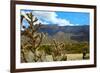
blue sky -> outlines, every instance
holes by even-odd
[[[90,23],[90,17],[89,19],[90,15],[91,14],[84,12],[64,12],[56,11],[58,12],[45,11],[41,11],[27,10],[21,10],[21,14],[30,13],[31,11],[33,15],[39,19],[39,22],[45,25],[51,25],[66,26],[74,26],[89,25]],[[23,23],[24,24],[27,26],[28,24],[26,20],[24,20]]]
[[[75,12],[57,12],[58,16],[60,16],[62,18],[69,20],[71,24],[75,24],[84,25],[89,25],[89,13]]]

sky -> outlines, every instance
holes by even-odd
[[[66,26],[76,26],[89,25],[90,23],[89,24],[90,21],[89,16],[90,18],[90,14],[85,12],[68,12],[54,11],[41,11],[27,10],[21,10],[21,14],[26,15],[24,14],[32,12],[33,15],[38,18],[38,24],[40,22],[42,24],[47,25],[51,25]],[[23,24],[26,26],[28,26],[28,22],[25,20],[23,20]]]

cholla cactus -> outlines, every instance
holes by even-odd
[[[67,58],[64,48],[64,43],[59,43],[55,41],[57,40],[53,40],[54,44],[54,48],[55,47],[52,52],[52,56],[54,61],[63,61],[67,60]]]
[[[22,27],[25,30],[20,34],[23,35],[30,39],[27,41],[27,44],[25,45],[24,46],[22,45],[23,47],[21,47],[22,49],[21,49],[22,52],[21,52],[24,58],[23,58],[25,62],[27,62],[26,58],[25,58],[25,54],[24,54],[26,49],[30,50],[34,54],[34,59],[33,60],[36,62],[36,61],[38,61],[38,59],[39,57],[36,55],[36,51],[42,41],[43,36],[42,33],[37,33],[37,30],[38,30],[41,24],[41,23],[37,23],[36,25],[35,22],[37,22],[38,20],[37,18],[36,19],[34,15],[32,15],[32,12],[26,14],[26,16],[23,15],[21,15],[21,25],[22,25]],[[29,24],[29,27],[27,28],[22,24],[23,19],[26,19]],[[28,16],[26,17],[26,16]],[[21,44],[22,44],[22,43]]]

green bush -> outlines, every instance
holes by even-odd
[[[89,46],[88,42],[79,42],[77,43],[65,43],[65,45],[64,49],[67,54],[81,53],[83,53],[84,48],[88,54],[89,52]],[[54,45],[41,45],[39,48],[39,50],[43,50],[47,53],[45,54],[51,55],[51,54],[53,51]]]
[[[51,55],[52,49],[50,45],[41,45],[39,48],[39,50],[43,50],[47,53],[45,54]]]
[[[82,42],[80,43],[70,43],[65,45],[65,49],[67,53],[82,53],[84,48],[87,52],[88,54],[89,52],[89,44],[86,42]]]

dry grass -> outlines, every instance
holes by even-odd
[[[82,60],[82,54],[67,54],[67,60]]]
[[[84,60],[82,58],[82,54],[66,54],[67,56],[67,61],[74,60]],[[47,61],[50,61],[48,62],[53,61],[52,57],[53,56],[49,55],[45,58],[47,58]],[[89,54],[86,55],[87,59],[89,59]]]

